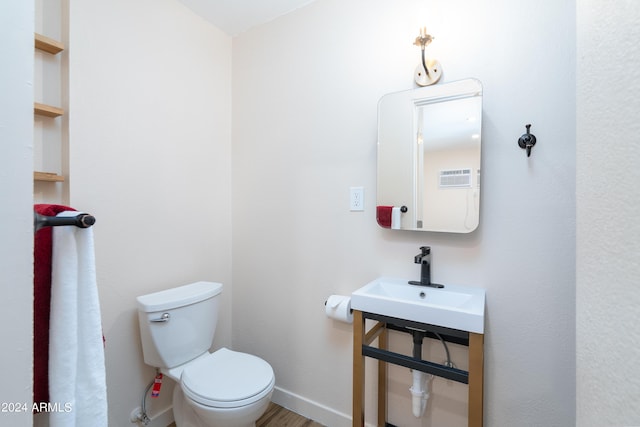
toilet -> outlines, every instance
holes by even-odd
[[[270,401],[275,382],[273,369],[267,362],[257,356],[222,348],[212,353],[208,352],[214,337],[218,316],[222,284],[202,281],[137,297],[139,323],[145,364],[158,368],[164,374],[177,382],[173,396],[173,411],[177,427],[255,427],[256,420],[262,416]]]

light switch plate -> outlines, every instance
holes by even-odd
[[[350,211],[364,211],[364,187],[350,187]]]

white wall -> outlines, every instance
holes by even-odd
[[[0,389],[0,403],[24,403],[28,405],[27,411],[0,412],[0,424],[19,427],[32,425],[31,408],[32,393],[33,277],[33,202],[32,198],[33,186],[32,164],[33,160],[33,63],[34,1],[0,2],[0,61],[0,94],[0,198],[2,202],[2,220],[0,224],[0,318],[0,340],[3,344],[0,359],[3,377]]]
[[[639,310],[640,296],[638,289],[640,242],[640,226],[637,220],[640,203],[638,188],[640,155],[638,149],[640,94],[640,49],[635,41],[640,35],[637,23],[640,18],[640,4],[633,1],[615,2],[615,8],[610,3],[591,0],[579,0],[577,10],[577,51],[578,55],[577,96],[577,302],[577,426],[640,425],[640,367],[637,361],[640,356]]]
[[[351,327],[324,318],[323,302],[330,293],[347,294],[379,275],[418,278],[419,267],[412,263],[420,245],[432,245],[433,281],[487,288],[485,426],[566,426],[575,424],[575,2],[490,0],[485,2],[364,1],[318,0],[310,5],[233,39],[233,213],[234,347],[263,356],[275,367],[278,390],[274,398],[336,427],[347,426],[351,407]],[[445,82],[474,76],[484,83],[482,223],[472,235],[399,232],[381,229],[375,223],[376,102],[383,94],[411,88],[414,69],[419,60],[419,49],[411,44],[423,25],[436,37],[427,50],[442,63]],[[396,368],[391,374],[389,422],[402,426],[466,425],[466,387],[437,379],[434,399],[424,420],[415,420],[410,412],[408,371]],[[348,211],[348,186],[365,186],[365,212]],[[528,122],[539,140],[530,159],[516,144]],[[457,349],[453,362],[464,368],[465,352]],[[410,347],[405,336],[398,337],[393,345]],[[432,351],[442,357],[440,345],[434,343]]]
[[[231,39],[174,0],[71,1],[70,18],[70,204],[95,215],[98,221],[94,227],[98,278],[105,338],[110,426],[129,426],[129,414],[138,405],[146,384],[153,379],[154,371],[143,364],[135,302],[136,296],[200,280],[220,281],[225,284],[222,309],[215,346],[230,345],[231,267],[230,155]],[[151,416],[170,404],[172,384],[167,380],[158,403],[149,401]],[[168,423],[158,421],[152,425],[165,427]]]

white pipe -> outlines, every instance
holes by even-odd
[[[412,387],[409,389],[412,396],[412,401],[413,415],[417,418],[423,417],[429,397],[429,391],[428,384],[434,376],[417,370],[412,370],[413,382]]]

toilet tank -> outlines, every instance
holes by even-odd
[[[219,303],[219,296],[222,290],[222,284],[202,281],[137,297],[139,323],[143,350],[144,362],[149,365],[160,368],[172,368],[187,362],[208,351],[212,344],[218,317]]]

